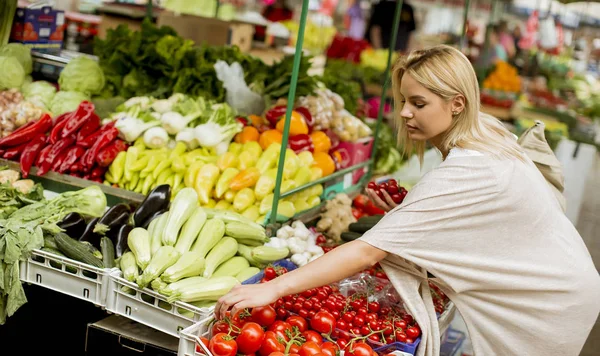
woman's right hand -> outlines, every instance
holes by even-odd
[[[388,192],[384,190],[380,190],[384,196],[385,200],[381,199],[377,194],[375,190],[367,188],[366,190],[367,194],[373,203],[379,208],[387,212],[393,209],[399,205],[394,202]]]

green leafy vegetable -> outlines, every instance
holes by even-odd
[[[82,101],[89,100],[89,97],[84,94],[79,92],[65,91],[58,91],[50,103],[49,109],[55,116],[60,115],[67,112],[75,111],[79,105]]]
[[[22,66],[17,58],[13,57],[4,56],[0,56],[0,90],[7,89],[16,88],[20,88],[25,80],[26,74]]]
[[[47,108],[51,105],[50,104],[56,93],[56,88],[51,83],[44,81],[36,81],[23,86],[22,91],[24,98],[29,101],[37,104],[41,104]]]
[[[22,44],[18,43],[11,43],[0,47],[0,56],[13,57],[17,59],[23,68],[26,75],[32,74],[32,61],[31,52],[30,48]]]
[[[59,83],[61,90],[68,91],[74,91],[83,93],[89,95],[99,94],[102,90],[105,84],[105,78],[102,70],[96,61],[84,56],[80,56],[71,60],[62,71],[59,78]]]

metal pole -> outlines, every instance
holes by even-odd
[[[302,54],[302,49],[307,16],[308,12],[308,6],[309,0],[303,0],[302,9],[295,52],[290,88],[288,95],[288,100],[280,154],[277,171],[276,182],[274,190],[274,195],[272,207],[270,214],[270,223],[274,224],[276,220],[279,200],[281,192],[280,192],[283,176],[283,172],[286,150],[288,141],[291,117],[295,100],[296,90],[300,65]]]
[[[372,161],[369,171],[369,176],[372,175],[375,163],[375,159],[377,152],[378,134],[381,128],[383,117],[383,113],[387,96],[387,92],[390,75],[393,54],[395,50],[402,7],[403,5],[403,0],[398,0],[396,6],[394,20],[392,28],[392,34],[389,46],[388,56],[385,74],[385,78],[380,99],[377,122],[374,137],[373,147],[371,155]]]

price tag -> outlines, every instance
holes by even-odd
[[[353,172],[351,172],[346,174],[345,173],[343,180],[343,185],[344,189],[347,189],[352,186],[353,182]]]

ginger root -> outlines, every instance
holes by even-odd
[[[352,213],[352,201],[345,193],[339,193],[334,199],[327,201],[323,213],[321,213],[321,218],[316,227],[318,231],[323,233],[328,237],[333,239],[336,241],[341,241],[341,233],[348,231],[348,227],[350,223],[357,222]]]

